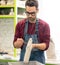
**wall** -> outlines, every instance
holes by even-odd
[[[14,29],[14,23],[12,18],[0,18],[0,49],[6,50],[10,50],[13,49],[13,41]]]

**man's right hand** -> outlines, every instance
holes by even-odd
[[[14,43],[14,47],[17,48],[19,48],[23,46],[24,42],[25,41],[21,38],[17,38],[17,39]]]

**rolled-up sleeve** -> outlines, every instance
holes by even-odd
[[[46,43],[46,49],[44,50],[47,50],[49,46],[50,38],[50,28],[48,24],[45,24],[44,28],[43,37],[43,42]]]
[[[19,22],[16,26],[15,31],[13,43],[17,40],[17,37],[18,39],[20,35],[19,34]]]
[[[49,46],[50,38],[50,28],[49,24],[43,21],[44,20],[39,20],[39,42],[41,43],[45,43],[46,45],[46,49],[44,50],[47,50]]]

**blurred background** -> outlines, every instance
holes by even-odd
[[[59,30],[60,26],[60,1],[58,0],[38,0],[39,2],[39,12],[38,17],[42,19],[48,23],[50,25],[51,35],[52,38],[54,43],[55,43],[55,48],[57,59],[60,59],[60,28]]]

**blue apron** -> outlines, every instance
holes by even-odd
[[[24,35],[24,41],[26,42],[23,46],[22,51],[21,49],[20,61],[23,61],[26,48],[27,43],[30,37],[31,39],[32,37],[33,43],[34,44],[35,43],[39,43],[38,40],[39,42],[38,37],[38,20],[36,20],[35,33],[36,34],[27,34],[28,28],[28,22],[27,20],[25,24]],[[39,49],[33,48],[35,49],[32,49],[29,61],[37,61],[42,63],[45,64],[45,60],[44,51],[43,51]]]

